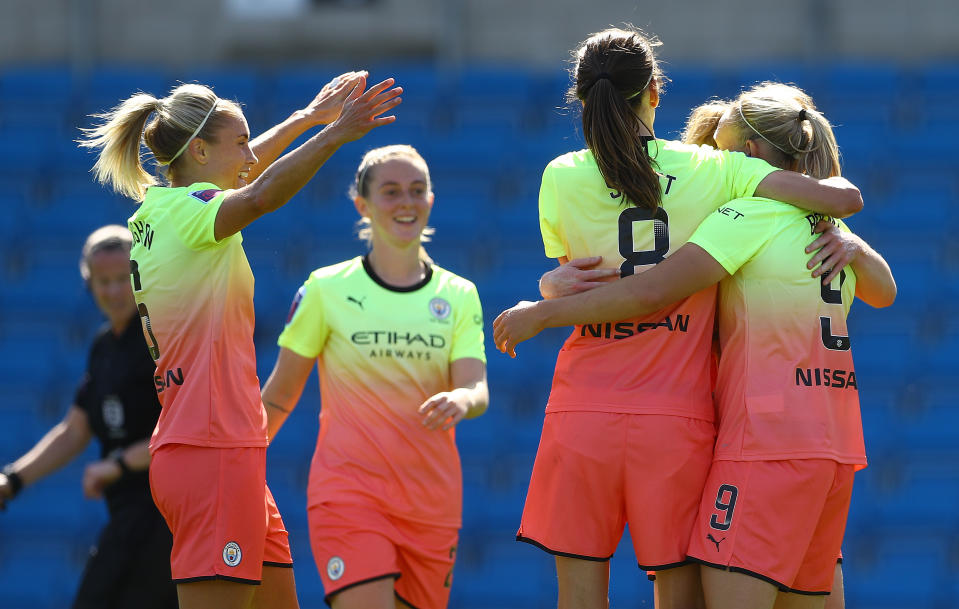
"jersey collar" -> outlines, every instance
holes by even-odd
[[[369,256],[365,254],[362,258],[363,267],[368,276],[378,285],[390,291],[403,293],[416,291],[427,285],[431,281],[433,273],[433,266],[426,261],[422,261],[425,272],[424,278],[420,281],[410,286],[397,286],[389,284],[376,274],[369,261]]]

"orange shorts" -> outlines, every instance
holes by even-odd
[[[215,448],[173,444],[162,446],[153,454],[149,474],[154,501],[172,531],[171,573],[175,584],[212,579],[222,579],[252,584],[260,584],[263,566],[292,567],[288,536],[274,500],[265,483],[265,448]]]
[[[716,428],[712,422],[670,415],[620,414],[589,412],[555,412],[546,415],[517,539],[538,546],[551,554],[604,562],[611,558],[628,522],[639,567],[648,570],[661,570],[686,564],[687,549],[712,456]]]
[[[831,591],[837,559],[841,554],[841,545],[851,498],[855,466],[822,459],[780,461],[715,461],[709,474],[689,552],[691,558],[706,565],[752,575],[776,585],[782,591],[804,594],[827,594]]]
[[[362,505],[322,503],[308,506],[308,516],[312,551],[322,580],[328,605],[333,596],[349,588],[387,578],[395,579],[394,590],[399,599],[417,609],[444,609],[448,602],[458,539],[458,528],[443,527],[400,519],[389,515],[378,509]]]

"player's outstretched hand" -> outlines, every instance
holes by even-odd
[[[85,469],[82,482],[85,496],[90,499],[99,499],[107,487],[121,477],[122,472],[118,464],[113,459],[105,459],[87,465]]]
[[[591,257],[574,259],[547,272],[542,276],[539,283],[541,295],[548,300],[591,290],[619,277],[619,269],[595,269],[603,261],[601,256]]]
[[[344,143],[360,139],[373,128],[391,123],[397,118],[393,115],[379,116],[401,104],[402,98],[398,96],[404,91],[401,87],[389,88],[395,83],[394,79],[389,78],[365,91],[366,77],[361,75],[348,95],[338,118],[326,128],[336,132],[339,139]]]
[[[339,75],[324,86],[308,106],[303,109],[302,113],[315,125],[326,125],[336,120],[340,115],[343,106],[347,98],[361,78],[365,79],[369,74],[365,71],[352,71]]]
[[[835,225],[830,222],[823,220],[816,224],[814,232],[821,235],[805,249],[806,253],[816,252],[807,264],[807,268],[812,270],[812,276],[817,277],[825,275],[822,282],[828,284],[838,277],[843,269],[854,261],[864,250],[864,244],[859,237],[851,233],[842,231]]]
[[[515,358],[515,349],[518,344],[533,337],[545,328],[537,313],[536,302],[522,301],[513,307],[502,312],[493,322],[494,334],[494,341],[497,349]]]
[[[455,390],[448,392],[441,392],[431,397],[420,406],[417,412],[423,416],[422,424],[429,429],[439,429],[448,430],[465,418],[469,408],[465,402],[461,393]]]

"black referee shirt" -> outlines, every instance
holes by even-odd
[[[75,404],[86,413],[92,431],[101,443],[101,457],[105,457],[117,448],[123,448],[151,436],[161,410],[154,385],[155,363],[149,353],[138,316],[135,312],[124,332],[117,337],[107,323],[98,331],[89,353],[87,371],[75,394]],[[128,473],[104,490],[109,512],[132,503],[152,502],[147,471]]]

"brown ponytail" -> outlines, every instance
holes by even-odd
[[[570,101],[577,99],[583,103],[582,121],[584,137],[608,186],[622,196],[623,204],[654,209],[661,204],[662,194],[659,175],[646,147],[646,140],[640,136],[640,128],[644,126],[652,133],[652,129],[641,121],[636,112],[644,93],[660,74],[652,49],[657,42],[651,41],[639,32],[619,29],[609,29],[593,35],[582,44],[575,53],[574,84],[568,95]]]

